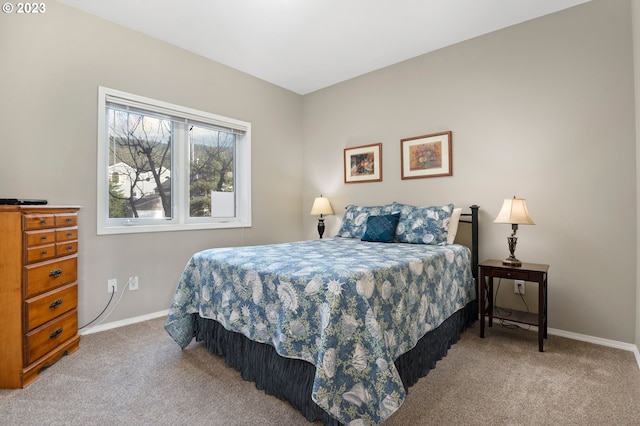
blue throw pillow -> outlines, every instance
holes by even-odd
[[[400,213],[396,213],[394,214],[375,216],[369,216],[367,220],[365,232],[361,241],[382,242],[390,243],[394,241],[396,228],[400,217]]]
[[[421,244],[442,245],[446,245],[448,232],[448,227],[454,207],[453,203],[445,206],[415,207],[407,211],[403,210],[401,217],[397,226],[396,237],[399,242]]]
[[[368,217],[391,213],[391,204],[382,206],[358,206],[349,204],[346,208],[346,210],[342,220],[342,224],[340,229],[336,235],[337,237],[354,238],[360,238],[364,235]]]

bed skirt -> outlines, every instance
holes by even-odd
[[[278,355],[272,346],[252,341],[241,334],[227,330],[214,320],[206,319],[196,316],[196,341],[203,341],[208,350],[216,355],[225,357],[225,362],[239,371],[244,380],[255,382],[256,387],[268,394],[289,402],[293,407],[301,412],[308,421],[322,420],[324,425],[337,425],[341,424],[322,409],[311,399],[312,387],[315,374],[315,366],[303,360],[285,358]],[[437,328],[431,331],[421,338],[415,347],[395,360],[395,364],[406,390],[435,367],[437,361],[443,358],[452,344],[458,341],[460,333],[475,321],[478,314],[477,301],[472,301],[445,321]]]

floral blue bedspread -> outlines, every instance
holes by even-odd
[[[188,263],[179,282],[165,327],[167,331],[182,348],[186,347],[194,337],[193,313],[218,321],[228,330],[240,333],[253,340],[272,345],[281,356],[306,360],[316,366],[312,398],[319,406],[346,425],[380,424],[400,407],[406,397],[403,385],[394,364],[395,359],[415,346],[419,339],[476,297],[469,248],[459,245],[440,246],[415,244],[364,242],[357,239],[330,238],[262,246],[209,249],[194,254]]]

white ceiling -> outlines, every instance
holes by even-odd
[[[586,2],[591,0],[107,0],[57,0],[66,4],[193,52],[300,94],[305,94],[449,45]]]

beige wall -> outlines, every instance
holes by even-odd
[[[193,252],[209,247],[289,241],[301,238],[302,218],[300,195],[302,191],[301,138],[301,96],[224,66],[50,0],[45,16],[0,15],[0,140],[2,164],[0,168],[0,197],[44,198],[55,204],[68,203],[81,205],[80,224],[80,323],[84,324],[100,312],[108,299],[106,279],[117,278],[121,289],[129,276],[139,275],[140,291],[125,293],[121,303],[108,322],[167,309],[183,267]],[[105,236],[96,236],[97,92],[100,85],[251,122],[253,134],[252,156],[253,160],[253,228],[243,230],[217,230]]]
[[[625,0],[596,0],[592,2],[462,43],[365,75],[304,97],[304,148],[305,182],[303,196],[303,214],[309,211],[314,196],[321,193],[330,198],[335,211],[341,212],[347,203],[372,204],[399,201],[422,205],[455,202],[458,206],[481,205],[481,258],[503,258],[508,255],[506,239],[511,227],[492,223],[504,199],[515,195],[525,197],[536,226],[520,226],[517,256],[525,261],[549,264],[549,327],[629,343],[636,341],[636,179],[633,66],[630,2]],[[453,131],[453,177],[400,180],[400,139],[446,130]],[[383,182],[377,183],[343,184],[343,148],[375,143],[383,143]],[[315,237],[315,217],[304,217],[305,237]],[[339,215],[327,218],[328,234],[333,236],[339,227]]]

